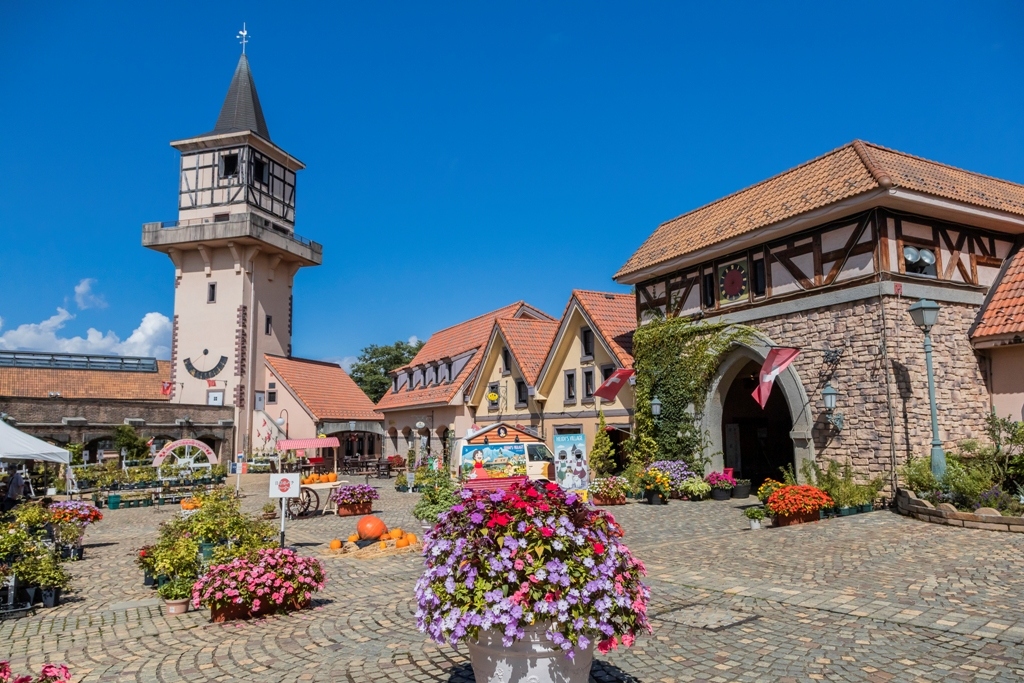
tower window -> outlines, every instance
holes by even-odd
[[[208,283],[208,294],[207,299],[208,303],[216,303],[217,283]]]
[[[265,335],[272,335],[272,315],[267,315],[265,319]]]
[[[227,178],[237,176],[238,172],[238,154],[228,154],[220,156],[220,178]]]
[[[256,158],[253,162],[253,177],[254,181],[264,185],[268,184],[269,180],[269,170],[266,162],[262,159]]]
[[[714,274],[709,272],[703,275],[702,288],[702,303],[704,308],[714,308],[716,295],[715,289]]]
[[[764,296],[766,292],[766,266],[764,258],[753,261],[753,291],[755,296]]]

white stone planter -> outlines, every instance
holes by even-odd
[[[761,528],[761,521],[754,519],[749,519],[750,527],[751,530],[757,530]]]
[[[524,638],[507,647],[502,644],[502,631],[493,629],[480,633],[478,642],[466,641],[469,652],[475,679],[479,683],[587,683],[593,659],[594,642],[585,650],[577,649],[573,660],[568,659],[564,651],[558,648],[544,635],[546,626],[535,625],[526,628]]]

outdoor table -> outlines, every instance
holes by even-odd
[[[335,482],[308,484],[303,485],[303,487],[317,491],[327,490],[327,494],[320,514],[328,514],[328,507],[330,504],[330,498],[335,489],[339,488],[341,486],[349,483],[348,480],[339,480]]]

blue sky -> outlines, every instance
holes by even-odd
[[[557,316],[573,288],[619,290],[610,277],[659,223],[857,138],[1023,183],[1024,5],[1017,3],[400,3],[3,3],[0,7],[0,249],[0,348],[33,345],[129,353],[160,351],[167,341],[160,317],[173,313],[172,265],[167,257],[140,247],[141,223],[176,218],[177,154],[167,142],[212,129],[238,57],[236,31],[248,21],[250,60],[272,137],[308,166],[299,176],[296,231],[324,244],[324,265],[299,272],[295,292],[294,352],[302,357],[339,359],[356,355],[363,346],[419,336],[521,298]]]

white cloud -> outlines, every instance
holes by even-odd
[[[345,356],[343,357],[335,356],[327,357],[319,359],[324,362],[335,363],[339,365],[344,369],[346,373],[350,373],[351,367],[358,358],[355,356]]]
[[[56,314],[39,323],[25,323],[0,335],[0,350],[25,350],[70,353],[152,356],[166,360],[170,355],[171,321],[161,313],[151,312],[146,314],[139,325],[123,343],[113,331],[102,333],[94,328],[87,329],[86,336],[63,337],[58,334],[75,316],[59,306]],[[78,297],[78,287],[76,287],[76,301]],[[0,330],[2,330],[2,319],[0,319]]]
[[[414,346],[419,343],[419,339],[416,335],[412,335],[408,340],[408,344]]]
[[[92,278],[84,278],[74,287],[75,297],[75,301],[79,309],[83,310],[91,308],[107,308],[107,301],[100,295],[93,293],[92,287],[97,281]]]

